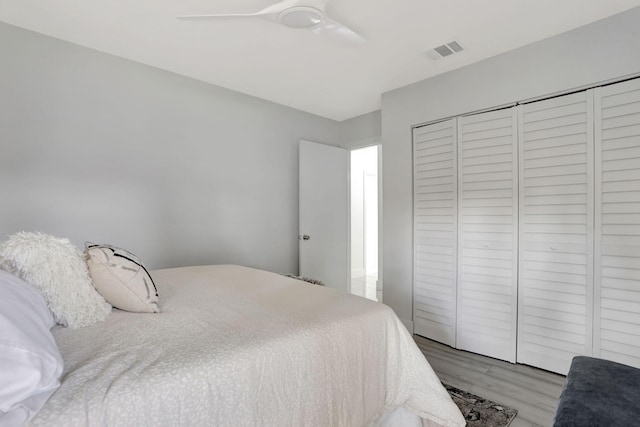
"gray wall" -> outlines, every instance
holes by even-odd
[[[215,263],[237,263],[285,273],[298,271],[298,140],[305,139],[337,145],[347,140],[369,138],[373,124],[367,117],[343,124],[302,112],[0,23],[0,197],[0,240],[19,230],[37,230],[69,238],[79,246],[86,240],[119,245],[136,253],[152,268]]]
[[[376,144],[380,144],[381,128],[381,110],[376,111],[339,122],[341,142],[339,146],[350,149],[360,148]]]
[[[383,261],[384,300],[408,326],[412,328],[412,263],[412,151],[411,126],[439,119],[567,90],[640,73],[640,7],[627,12],[463,68],[383,94],[382,103],[383,177],[383,236],[384,242]]]

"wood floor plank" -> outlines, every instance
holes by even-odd
[[[517,418],[513,420],[509,426],[510,427],[541,427],[540,425],[532,423],[532,422],[516,417]]]
[[[524,374],[500,367],[492,367],[487,374],[490,377],[506,381],[512,384],[516,384],[527,392],[533,392],[545,395],[555,400],[559,398],[564,382],[564,377],[561,378],[563,382],[559,384],[554,382],[548,381],[542,378],[532,377]]]
[[[483,380],[483,388],[489,389],[493,390],[502,395],[506,395],[519,400],[525,401],[530,405],[548,410],[554,412],[557,406],[558,399],[544,394],[537,391],[528,389],[523,387],[519,384],[513,383],[508,379],[486,376]]]
[[[416,343],[423,353],[442,382],[518,410],[518,415],[509,427],[548,427],[552,425],[560,394],[565,381],[565,376],[524,365],[515,364],[468,352],[454,349],[446,345],[418,336],[414,336]]]

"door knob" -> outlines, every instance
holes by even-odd
[[[302,239],[305,240],[309,240],[310,238],[310,236],[306,234],[302,236]]]

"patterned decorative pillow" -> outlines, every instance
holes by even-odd
[[[67,239],[53,236],[38,232],[26,232],[22,231],[10,236],[8,240],[0,244],[0,268],[11,273],[37,288],[43,296],[57,323],[72,328],[88,326],[106,319],[111,312],[111,307],[97,291],[92,284],[83,254]]]
[[[137,256],[123,249],[109,245],[101,245],[86,242],[87,263],[94,286],[105,299],[116,308],[127,311],[142,313],[159,313],[157,289],[150,275]]]

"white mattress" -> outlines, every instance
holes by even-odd
[[[464,419],[400,321],[388,306],[268,272],[232,265],[219,265],[158,270],[151,272],[159,291],[161,314],[137,314],[115,310],[104,323],[80,329],[57,328],[54,333],[65,362],[62,385],[32,421],[32,425],[65,426],[368,426],[385,413],[400,407],[443,426],[463,426]]]

